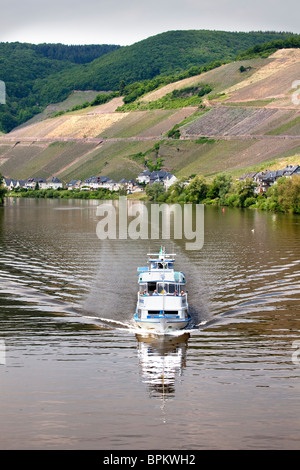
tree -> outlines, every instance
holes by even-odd
[[[291,178],[281,178],[278,181],[277,186],[278,202],[284,212],[288,212],[290,211],[296,213],[300,213],[300,176],[296,175]]]
[[[6,192],[7,192],[6,188],[4,188],[3,183],[3,178],[0,172],[0,205],[3,205]]]
[[[202,175],[197,175],[196,177],[192,179],[191,183],[188,185],[187,190],[189,197],[190,202],[194,202],[197,203],[206,198],[208,190],[208,186],[205,179]]]
[[[186,177],[182,177],[178,179],[177,179],[175,183],[172,184],[166,192],[166,201],[170,203],[175,202],[184,203],[188,201],[188,195],[186,191],[187,183],[187,179]]]
[[[161,158],[157,158],[156,161],[156,163],[154,163],[149,159],[150,160],[145,160],[146,165],[151,172],[156,171],[160,171],[163,165],[164,160]]]
[[[245,180],[239,181],[237,183],[236,188],[236,192],[239,198],[239,203],[240,207],[244,207],[246,199],[255,197],[254,196],[254,190],[256,186],[256,183],[250,178],[246,178]]]
[[[148,184],[146,188],[146,194],[150,201],[157,201],[159,197],[163,195],[165,193],[165,189],[162,183],[154,183],[151,185]]]
[[[120,80],[119,89],[120,96],[124,96],[123,95],[125,91],[126,83],[124,80]]]
[[[186,177],[182,177],[178,179],[177,180],[171,187],[172,192],[176,198],[180,196],[181,194],[185,192],[186,182]]]
[[[180,135],[179,124],[176,124],[172,129],[167,132],[167,134],[166,134],[168,138],[180,139]]]
[[[232,182],[232,178],[231,175],[227,175],[226,173],[221,173],[215,177],[208,191],[207,196],[211,198],[212,199],[219,198],[221,204],[224,204],[225,200],[225,198],[231,187]]]

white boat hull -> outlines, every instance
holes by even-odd
[[[190,317],[183,319],[173,319],[166,316],[160,316],[155,318],[147,319],[140,319],[135,316],[135,321],[138,327],[145,330],[158,332],[163,333],[169,331],[179,330],[183,329],[187,326],[190,321]]]

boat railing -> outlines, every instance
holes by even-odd
[[[172,293],[152,293],[144,292],[146,293],[140,292],[138,292],[139,299],[140,298],[148,297],[146,298],[153,297],[160,297],[164,296],[171,297],[185,298],[185,301],[187,298],[187,294],[186,292],[182,293],[176,293],[178,294]]]

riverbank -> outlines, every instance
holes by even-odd
[[[216,176],[210,184],[203,176],[196,175],[188,184],[183,180],[178,180],[166,191],[159,185],[155,183],[151,186],[146,186],[146,194],[149,201],[173,203],[177,202],[184,203],[201,203],[207,205],[214,205],[244,208],[256,208],[267,211],[300,214],[300,175],[280,178],[265,191],[258,191],[256,182],[250,178],[246,178],[242,180],[233,180],[231,175],[223,173]]]
[[[56,199],[117,199],[124,194],[130,199],[146,200],[151,202],[164,203],[201,203],[207,205],[213,205],[244,208],[256,208],[262,210],[276,212],[300,214],[300,176],[294,176],[290,178],[281,178],[265,192],[257,194],[255,190],[256,186],[252,180],[248,179],[241,181],[232,181],[231,175],[220,174],[210,183],[202,176],[196,176],[187,184],[184,179],[178,180],[167,191],[161,184],[157,183],[147,186],[145,192],[128,194],[121,191],[115,192],[104,189],[89,191],[61,189],[55,190],[51,189],[43,190],[20,190],[8,192],[6,197],[10,197]]]
[[[31,189],[23,189],[15,191],[11,191],[7,193],[7,197],[27,198],[44,199],[102,199],[117,199],[119,196],[119,192],[113,192],[106,189],[92,190],[85,191],[81,190],[70,190],[61,188],[63,189],[52,190],[54,189],[37,189],[39,190]]]

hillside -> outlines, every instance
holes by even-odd
[[[281,49],[267,58],[247,59],[226,64],[202,74],[170,84],[141,98],[139,102],[144,103],[145,109],[125,112],[117,111],[122,99],[117,97],[109,103],[72,112],[26,126],[0,137],[0,170],[5,176],[19,178],[56,175],[65,181],[101,174],[119,180],[123,177],[135,177],[144,167],[144,155],[154,159],[156,154],[154,144],[159,143],[159,155],[164,161],[164,168],[181,177],[200,172],[208,177],[226,170],[237,176],[247,170],[264,168],[289,159],[300,153],[300,107],[292,98],[292,83],[299,78],[300,49]],[[148,104],[153,105],[174,90],[181,90],[193,86],[198,87],[209,83],[213,90],[202,98],[204,107],[192,106],[169,109],[147,109]],[[167,138],[166,133],[176,126],[181,139]]]
[[[74,74],[77,68],[119,48],[121,46],[111,45],[68,46],[60,44],[42,44],[38,45],[14,42],[16,43],[0,43],[0,80],[4,81],[6,86],[6,105],[0,105],[0,130],[9,131],[17,125],[27,120],[37,113],[43,110],[45,106],[56,101],[54,91],[52,91],[52,100],[48,101],[43,100],[43,96],[37,91],[39,84],[47,82],[48,77],[54,77],[63,71],[67,70]]]
[[[5,81],[7,88],[7,106],[0,106],[0,130],[7,132],[26,121],[49,105],[64,100],[75,90],[93,90],[98,91],[119,90],[120,81],[130,84],[136,81],[151,79],[156,76],[175,74],[218,60],[231,60],[250,47],[268,41],[289,38],[292,33],[260,32],[239,33],[241,32],[201,31],[171,31],[154,36],[132,45],[124,47],[103,45],[99,46],[66,46],[59,44],[44,44],[38,45],[14,43],[0,43],[0,80]]]

